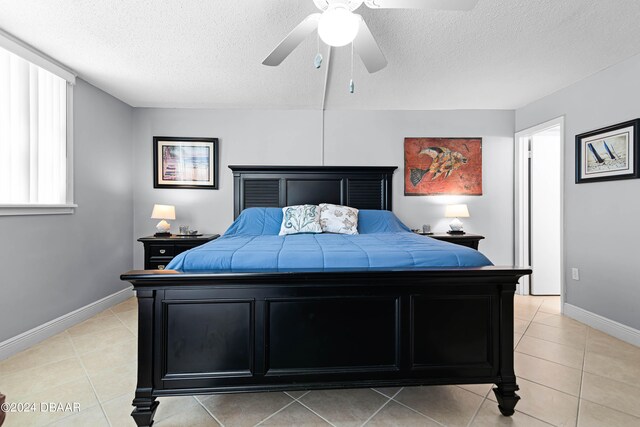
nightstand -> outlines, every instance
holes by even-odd
[[[481,235],[467,233],[460,235],[451,234],[445,233],[436,233],[430,234],[428,236],[438,240],[444,241],[472,248],[473,249],[478,250],[480,240],[484,239],[485,237]],[[417,234],[427,235],[423,233],[419,233]]]
[[[219,237],[219,234],[204,234],[200,236],[178,236],[174,235],[159,237],[152,236],[140,238],[137,240],[143,244],[145,253],[144,260],[144,270],[155,270],[153,269],[163,270],[170,261],[178,254],[206,243]]]

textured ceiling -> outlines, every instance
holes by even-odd
[[[325,72],[312,67],[317,38],[311,37],[278,67],[262,66],[261,61],[294,26],[315,9],[312,0],[111,0],[89,1],[61,0],[0,0],[0,27],[74,69],[84,79],[134,106],[204,107],[223,108],[321,108],[323,96]],[[640,0],[481,0],[472,12],[385,10],[360,9],[390,63],[387,68],[370,76],[356,57],[354,76],[357,93],[349,95],[350,47],[333,49],[325,108],[334,109],[513,109],[524,105],[640,52],[640,33],[637,22],[640,15]]]

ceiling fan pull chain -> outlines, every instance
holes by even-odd
[[[317,35],[317,54],[314,59],[314,65],[316,69],[320,69],[322,64],[323,58],[322,54],[320,52],[320,38],[318,33]]]
[[[349,91],[352,95],[355,91],[355,87],[353,78],[354,64],[354,44],[352,41],[351,46],[351,76],[349,86]]]

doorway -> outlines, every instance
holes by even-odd
[[[517,265],[531,265],[534,274],[522,279],[518,286],[518,293],[525,295],[563,295],[563,200],[564,118],[561,117],[517,133],[515,140],[516,144],[515,157],[516,192],[515,197],[515,259]]]

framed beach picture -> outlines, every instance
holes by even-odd
[[[604,128],[576,135],[576,183],[580,183],[638,178],[638,143],[640,118]]]
[[[405,196],[444,195],[482,195],[482,138],[405,138],[404,144],[405,174],[404,180]]]
[[[213,138],[153,137],[154,171],[154,188],[213,189],[218,189],[218,138]]]

